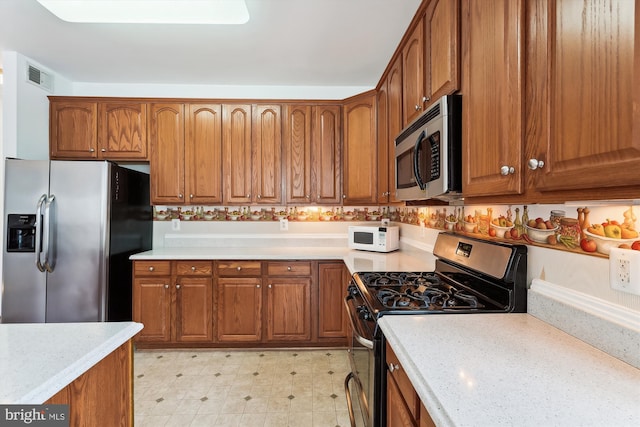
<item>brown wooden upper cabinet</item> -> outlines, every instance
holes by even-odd
[[[481,2],[462,0],[463,96],[463,162],[463,193],[470,202],[485,200],[473,196],[490,196],[493,201],[506,200],[505,195],[511,195],[510,201],[562,202],[568,200],[638,198],[640,179],[640,139],[633,137],[634,88],[638,87],[639,73],[634,74],[634,39],[639,40],[637,11],[633,2],[624,0],[587,0],[582,2],[541,0],[527,1],[494,0]]]
[[[223,149],[224,203],[258,203],[273,204],[282,202],[282,140],[281,105],[261,104],[253,105],[223,105]]]
[[[411,30],[409,37],[404,43],[402,48],[403,102],[404,125],[410,123],[424,111],[424,107],[427,100],[424,87],[425,77],[424,69],[425,65],[424,56],[424,16],[415,25]]]
[[[378,203],[397,202],[395,191],[395,139],[403,129],[403,113],[402,62],[399,56],[393,63],[377,93],[377,132],[378,154]]]
[[[217,104],[150,104],[150,131],[151,153],[150,160],[151,202],[157,204],[221,203],[222,199],[221,175],[222,125],[221,105]]]
[[[138,101],[120,100],[107,101],[89,100],[84,98],[50,97],[50,158],[55,159],[101,159],[124,160],[147,160],[147,104]]]
[[[376,91],[371,91],[351,98],[343,105],[343,205],[355,205],[363,203],[377,203],[377,151],[376,128]]]
[[[284,106],[284,127],[283,134],[285,178],[286,187],[285,194],[286,203],[315,204],[341,204],[341,140],[340,135],[341,111],[339,105],[321,105],[302,104]]]

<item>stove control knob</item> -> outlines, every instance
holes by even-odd
[[[361,305],[357,307],[357,311],[360,319],[366,320],[370,320],[371,318],[371,314],[366,306],[362,305]]]

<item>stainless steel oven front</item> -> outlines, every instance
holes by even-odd
[[[378,394],[375,388],[380,386],[380,381],[375,378],[377,370],[375,365],[377,361],[375,356],[376,344],[374,337],[375,325],[375,320],[367,315],[365,303],[354,288],[350,287],[349,294],[345,299],[345,304],[351,328],[350,337],[350,343],[348,351],[351,368],[351,372],[346,376],[344,385],[350,419],[352,427],[363,425],[369,427],[378,425],[374,418],[377,414],[374,410],[380,402],[376,402]]]

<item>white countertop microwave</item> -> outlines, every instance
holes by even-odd
[[[436,199],[450,200],[460,198],[462,189],[461,124],[461,95],[448,95],[439,99],[429,106],[424,113],[402,131],[395,140],[395,191],[397,200],[413,200]]]
[[[399,249],[399,226],[365,225],[360,226],[348,226],[348,248],[353,249],[377,252],[390,252]]]

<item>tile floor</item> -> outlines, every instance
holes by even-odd
[[[134,398],[136,427],[145,426],[242,426],[349,427],[349,420],[343,386],[344,379],[350,368],[346,350],[331,349],[313,350],[296,350],[228,351],[227,350],[137,350],[134,355]]]

